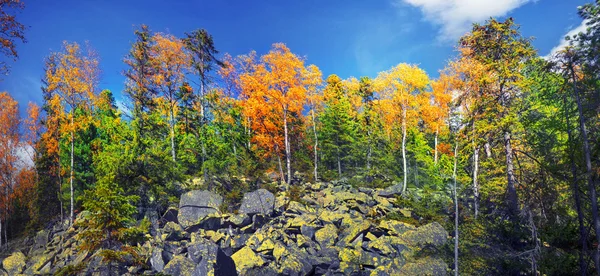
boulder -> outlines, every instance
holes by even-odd
[[[190,226],[185,229],[188,233],[193,233],[199,230],[200,229],[216,231],[217,230],[222,227],[222,218],[217,214],[211,214],[199,219],[196,223]]]
[[[413,263],[408,263],[402,267],[401,272],[400,270],[400,275],[447,275],[446,270],[447,272],[447,266],[444,261],[438,258],[427,257]]]
[[[401,235],[409,231],[412,231],[416,229],[416,227],[407,223],[402,222],[394,220],[382,220],[379,225],[379,229],[380,228],[388,232],[389,234],[397,236]]]
[[[245,274],[245,271],[253,268],[263,266],[265,262],[260,256],[256,254],[253,250],[246,246],[234,253],[231,257],[234,261],[237,272],[241,274]]]
[[[2,261],[2,266],[6,272],[10,275],[16,275],[21,273],[25,267],[26,265],[26,256],[22,253],[17,251],[8,257],[3,260]]]
[[[402,184],[397,184],[387,188],[382,191],[379,192],[379,196],[384,197],[394,197],[398,196],[402,194]]]
[[[178,216],[178,209],[177,209],[173,207],[169,207],[168,209],[161,218],[159,222],[161,227],[167,223],[168,222],[170,222],[179,223],[177,218]]]
[[[338,236],[338,230],[334,225],[330,224],[326,224],[323,228],[316,231],[315,234],[315,239],[320,245],[323,248],[334,244]]]
[[[317,229],[315,226],[305,225],[300,226],[301,234],[309,238],[309,239],[313,239],[317,230]]]
[[[164,228],[163,227],[163,232],[164,240],[169,241],[179,241],[183,239],[188,237],[187,233],[185,233],[183,229],[180,225],[173,222],[167,222]]]
[[[152,269],[158,272],[162,272],[164,270],[165,264],[165,259],[163,256],[163,250],[155,247],[153,251],[152,250],[152,255],[150,259],[150,262]]]
[[[163,274],[173,275],[188,276],[192,276],[194,269],[197,265],[191,260],[181,255],[177,255],[164,267]]]
[[[194,263],[199,264],[202,260],[206,261],[210,264],[215,264],[217,257],[217,252],[219,249],[217,245],[211,241],[204,239],[199,239],[197,242],[191,243],[187,245],[188,256]]]
[[[184,227],[188,227],[199,223],[202,219],[211,214],[219,214],[219,209],[224,199],[220,196],[211,192],[207,191],[194,190],[184,194],[180,197],[179,210],[177,217],[180,224]]]
[[[261,213],[269,216],[273,214],[275,199],[274,195],[265,189],[260,189],[250,193],[246,193],[243,198],[239,212],[245,214],[251,215]]]
[[[437,222],[435,222],[422,226],[418,228],[414,231],[410,231],[403,234],[402,237],[405,240],[411,245],[421,247],[429,245],[440,246],[446,243],[448,235],[447,231]]]

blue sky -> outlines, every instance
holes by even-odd
[[[581,25],[581,20],[577,14],[577,7],[589,1],[581,0],[374,0],[370,1],[320,0],[279,1],[275,0],[247,1],[230,0],[218,1],[144,0],[58,1],[26,1],[26,9],[18,15],[18,20],[31,27],[26,32],[28,43],[18,46],[19,60],[11,63],[13,71],[0,82],[0,91],[7,91],[19,101],[24,109],[28,101],[41,102],[40,79],[43,74],[43,60],[50,52],[59,50],[64,40],[81,43],[88,41],[100,56],[103,73],[100,88],[112,90],[120,101],[124,81],[122,60],[128,51],[134,38],[134,30],[141,24],[148,24],[153,31],[171,33],[178,36],[198,28],[205,28],[213,35],[217,48],[223,53],[227,52],[235,56],[254,50],[261,54],[269,50],[272,43],[283,42],[296,54],[306,57],[308,63],[316,64],[326,76],[335,73],[343,78],[366,76],[374,77],[379,72],[401,62],[417,63],[433,77],[454,54],[454,47],[459,36],[469,30],[470,23],[483,21],[491,16],[512,16],[521,27],[523,35],[535,37],[534,44],[540,55],[546,55],[560,43],[565,34]]]

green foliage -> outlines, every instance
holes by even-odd
[[[327,79],[328,84],[325,92],[328,97],[325,103],[326,107],[323,113],[319,117],[321,124],[321,130],[319,134],[319,138],[323,155],[323,162],[329,170],[333,170],[338,172],[338,177],[342,176],[344,170],[350,168],[356,158],[351,153],[354,149],[353,144],[355,143],[357,135],[356,130],[358,125],[351,116],[351,105],[349,101],[347,93],[342,86],[341,79],[334,74]]]
[[[81,250],[95,250],[99,248],[106,248],[111,249],[115,246],[127,242],[125,238],[131,236],[131,233],[126,229],[132,225],[133,221],[132,217],[135,213],[136,209],[131,203],[139,199],[137,196],[125,196],[123,190],[118,185],[99,183],[93,190],[89,190],[84,193],[83,200],[83,206],[90,214],[86,216],[82,216],[81,219],[77,220],[76,225],[82,228],[79,237],[82,241],[81,246]]]

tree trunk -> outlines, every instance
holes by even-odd
[[[173,108],[171,108],[170,115],[170,127],[171,149],[172,161],[175,162],[176,162],[175,143],[174,138],[175,140],[174,123],[174,119]]]
[[[74,192],[73,188],[74,170],[74,132],[72,129],[71,134],[71,144],[70,165],[70,224],[72,224],[74,220]],[[72,115],[71,117],[71,125],[73,128],[74,124],[74,119]]]
[[[407,129],[406,131],[407,126],[406,121],[406,106],[403,107],[402,130],[402,148],[403,168],[404,174],[403,185],[402,194],[405,195],[405,191],[407,187],[407,179],[408,175],[407,170],[406,149],[406,135]]]
[[[473,179],[474,201],[474,215],[476,219],[478,217],[479,209],[479,190],[478,181],[479,159],[479,149],[478,147],[474,145],[473,166],[474,166],[473,171]]]
[[[370,130],[367,130],[367,135],[368,137],[367,142],[368,146],[367,153],[367,161],[366,159],[367,166],[367,170],[370,170],[371,168],[371,160],[372,154],[371,141],[370,139],[371,135]]]
[[[61,166],[59,160],[57,160],[58,162],[58,169],[57,173],[58,179],[58,186],[57,197],[60,203],[61,221],[61,227],[63,223],[64,225],[64,206],[62,196],[61,194],[62,186]],[[60,152],[59,155],[60,157]]]
[[[316,129],[316,124],[315,120],[314,109],[311,109],[311,114],[313,126],[313,131],[315,140],[314,149],[314,176],[315,182],[318,182],[318,137]]]
[[[594,256],[595,254],[596,271],[599,276],[600,274],[600,247],[598,247],[600,244],[600,221],[598,215],[598,209],[596,185],[594,178],[594,172],[592,171],[591,154],[585,121],[585,117],[583,113],[583,109],[579,92],[575,83],[576,78],[575,73],[571,65],[570,69],[571,71],[573,83],[572,84],[576,100],[579,118],[579,125],[583,143],[584,158],[586,163],[586,170],[591,203],[592,221],[596,236],[596,246]]]
[[[338,176],[341,180],[342,175],[341,162],[340,157],[339,146],[339,144],[337,148],[336,146],[336,154],[337,162],[338,172]]]
[[[580,188],[578,184],[577,169],[576,162],[575,164],[574,150],[571,146],[573,142],[573,139],[568,110],[566,95],[564,98],[565,116],[568,138],[568,150],[569,154],[573,193],[578,220],[579,228],[579,240],[581,244],[581,249],[579,253],[579,257],[580,275],[587,275],[586,270],[587,264],[585,258],[585,252],[587,252],[586,231],[583,212],[582,207],[580,193]]]
[[[474,202],[474,215],[475,219],[477,219],[479,210],[479,190],[478,181],[479,159],[479,147],[475,141],[475,123],[473,120],[472,127],[472,135],[473,157],[473,180]]]
[[[437,165],[438,161],[438,135],[439,131],[437,128],[435,132],[434,143],[434,164]]]
[[[504,137],[505,153],[506,157],[507,183],[507,198],[509,211],[513,219],[518,215],[519,208],[518,203],[518,198],[515,185],[516,183],[516,179],[514,174],[513,155],[511,143],[511,133],[505,130]]]
[[[456,142],[454,153],[454,157],[453,180],[453,184],[455,215],[455,230],[454,253],[454,276],[458,276],[459,267],[458,266],[459,234],[458,228],[459,220],[458,198],[457,195],[457,166],[458,142]]]
[[[487,141],[484,146],[484,147],[486,154],[486,158],[491,158],[492,155],[491,150],[491,146],[489,142],[490,141]]]
[[[280,182],[284,182],[285,180],[285,178],[283,170],[281,158],[279,154],[279,150],[277,146],[276,147],[276,153],[278,160],[278,164],[280,175]]]
[[[208,179],[207,170],[205,165],[204,167],[204,163],[206,162],[206,148],[204,142],[204,141],[201,142],[202,160],[202,165],[203,177],[206,182]]]
[[[291,174],[291,151],[289,141],[288,133],[287,116],[287,110],[288,109],[284,108],[284,132],[286,160],[287,178],[287,183],[290,184],[292,175]]]

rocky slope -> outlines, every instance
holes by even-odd
[[[150,215],[153,225],[140,251],[147,262],[141,265],[132,263],[109,267],[101,263],[101,257],[92,252],[81,252],[77,249],[78,242],[73,237],[78,230],[55,225],[53,229],[39,232],[36,237],[25,240],[27,247],[2,260],[0,275],[45,275],[55,273],[64,267],[69,266],[82,275],[131,275],[135,274],[190,275],[412,275],[445,275],[448,268],[435,249],[446,243],[448,234],[441,225],[434,223],[418,227],[398,221],[385,219],[386,214],[394,212],[410,216],[410,212],[394,206],[392,197],[398,194],[398,187],[393,186],[385,190],[362,188],[357,189],[347,185],[334,183],[305,184],[307,192],[300,202],[291,201],[286,192],[279,192],[277,196],[263,189],[246,194],[237,213],[220,213],[222,197],[211,192],[194,190],[181,195],[179,208],[171,208],[163,216]]]

